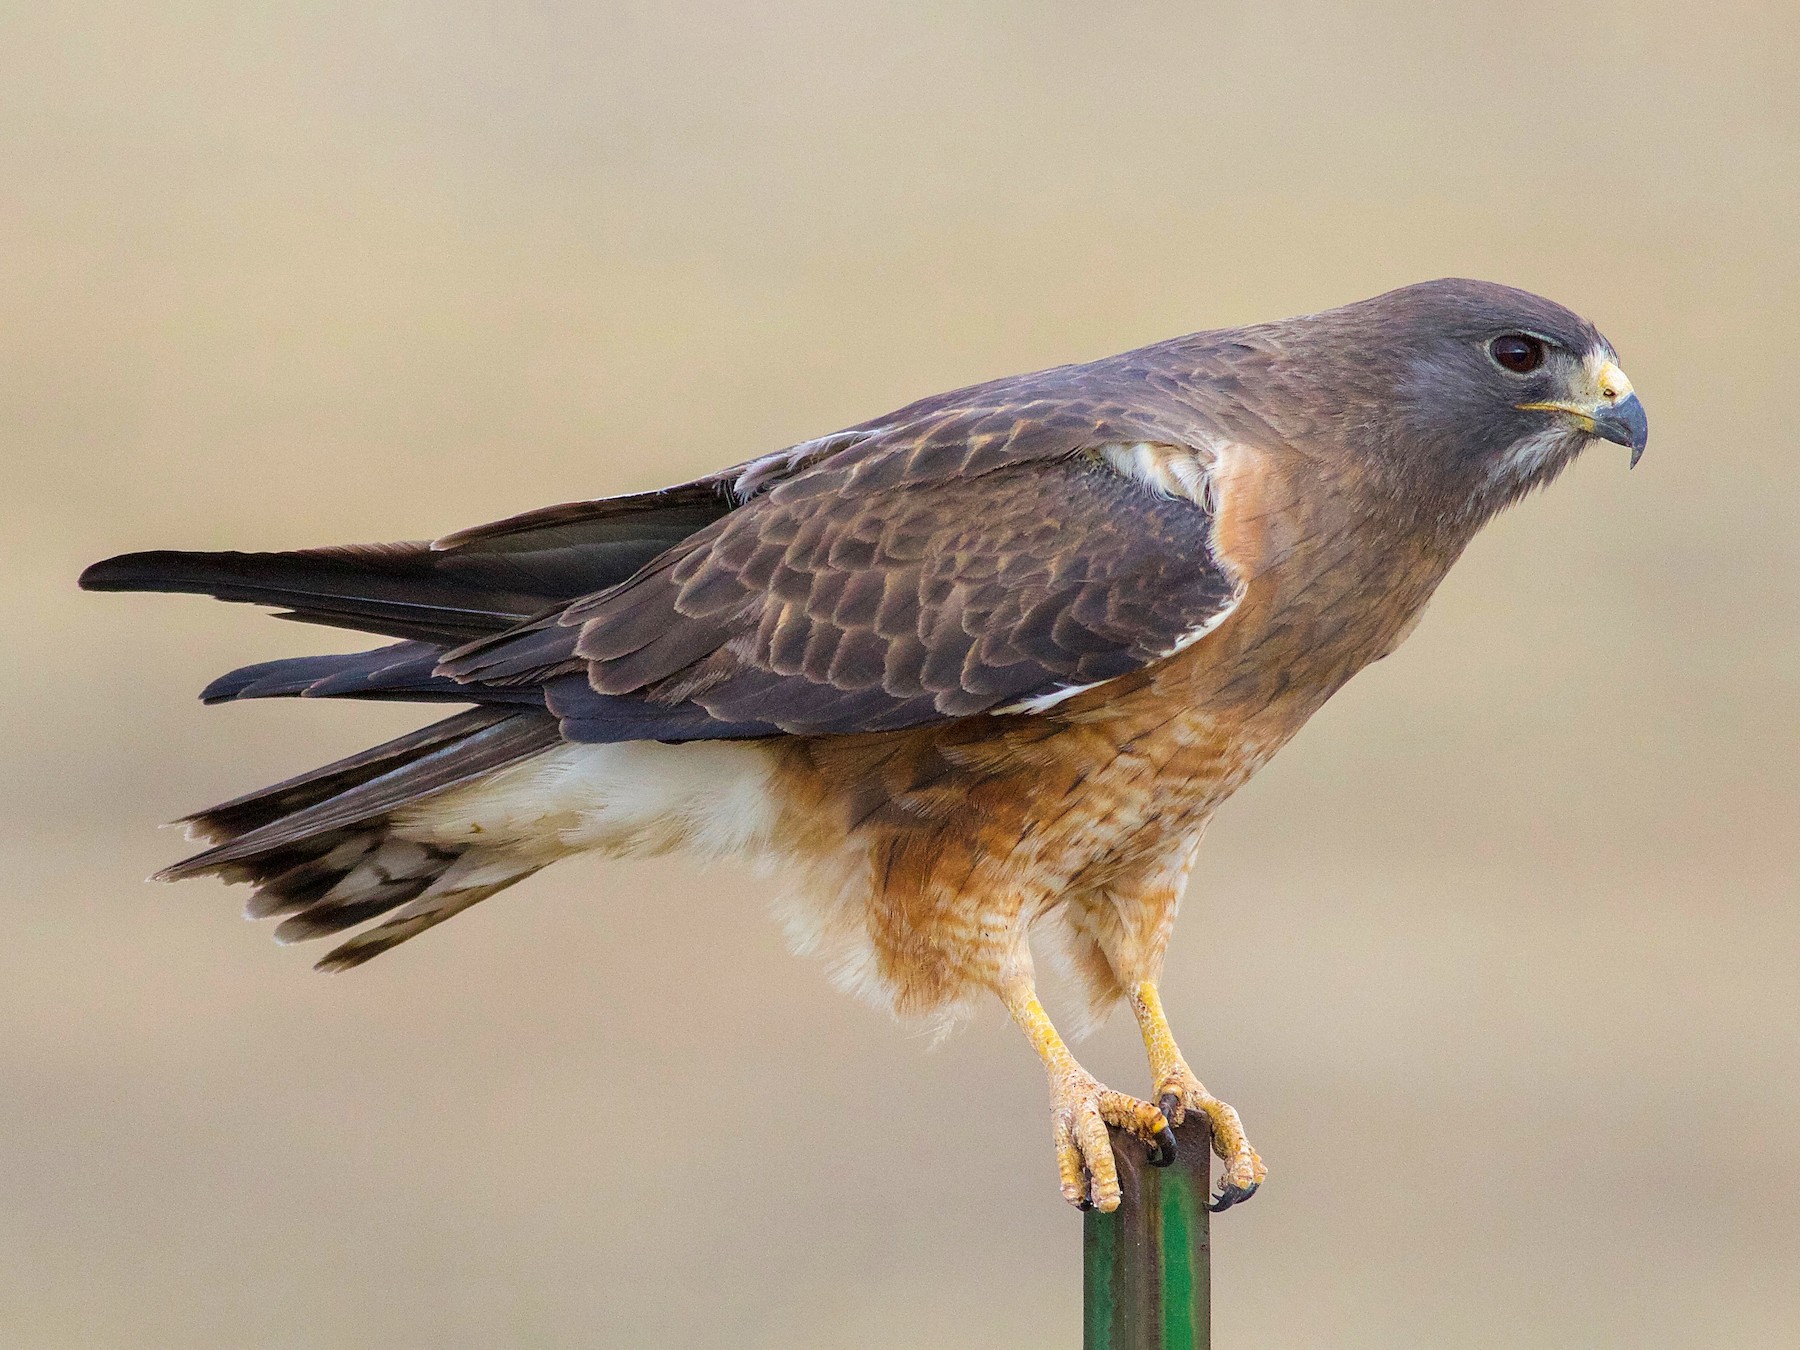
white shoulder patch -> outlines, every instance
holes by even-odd
[[[1148,487],[1160,495],[1190,501],[1216,517],[1219,507],[1215,474],[1221,456],[1215,447],[1195,448],[1163,443],[1114,443],[1100,447],[1097,453],[1116,472]],[[1185,650],[1215,630],[1235,610],[1244,590],[1241,584],[1229,602],[1218,612],[1182,635],[1160,655],[1165,658]],[[1060,693],[1048,697],[1058,700],[1068,695]],[[1222,557],[1219,562],[1230,571]]]
[[[1161,496],[1186,500],[1214,515],[1218,508],[1213,471],[1219,458],[1214,450],[1154,442],[1119,443],[1097,446],[1093,453],[1116,473],[1142,485]],[[1110,681],[1066,685],[992,709],[995,714],[1038,714]],[[1158,659],[1168,658],[1190,647],[1218,628],[1240,603],[1244,589],[1240,583],[1231,599],[1216,613],[1178,637],[1173,644],[1158,654]]]
[[[1211,474],[1217,458],[1212,451],[1163,443],[1139,442],[1109,444],[1098,447],[1095,453],[1116,472],[1147,487],[1162,496],[1184,498],[1209,511],[1214,509]]]

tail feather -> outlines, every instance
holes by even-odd
[[[391,912],[394,917],[341,945],[319,963],[320,969],[339,970],[361,963],[538,870],[543,861],[519,858],[488,842],[444,844],[406,838],[396,830],[396,810],[540,753],[559,740],[555,720],[541,713],[479,707],[289,780],[189,816],[190,828],[214,846],[163,871],[159,880],[211,874],[256,888],[244,908],[248,918],[281,918],[274,936],[285,943],[339,933]]]
[[[266,856],[255,866],[241,865],[220,869],[218,874],[227,881],[253,883],[257,888],[245,904],[245,918],[256,919],[283,917],[311,908],[337,887],[369,851],[367,838],[346,831],[335,844],[322,836],[311,846],[325,851],[292,862],[293,853],[286,857]]]
[[[428,889],[395,912],[392,917],[341,944],[316,963],[316,969],[329,972],[342,971],[361,964],[533,874],[542,866],[510,860],[484,862],[461,871],[469,856],[465,855]]]
[[[449,700],[481,706],[321,768],[194,814],[185,823],[212,847],[159,873],[164,880],[209,874],[256,888],[245,909],[250,918],[280,918],[276,936],[287,942],[340,932],[388,913],[387,921],[350,939],[319,963],[329,970],[358,964],[530,874],[546,862],[546,852],[484,838],[470,821],[470,838],[428,842],[406,837],[410,805],[542,753],[563,739],[542,688],[463,683],[435,672],[444,652],[546,615],[575,599],[620,584],[670,547],[728,513],[739,501],[726,476],[624,498],[567,504],[464,531],[434,543],[398,543],[270,553],[156,551],[124,555],[93,564],[79,581],[88,590],[188,592],[276,607],[284,618],[384,635],[399,642],[374,651],[263,662],[232,672],[207,687],[205,702],[284,696]],[[693,729],[662,715],[627,709],[632,716],[607,739],[638,739]],[[603,720],[589,710],[590,733]]]
[[[515,715],[511,709],[482,707],[469,710],[323,766],[182,818],[191,835],[217,845],[309,806],[316,805],[373,778]]]
[[[514,713],[401,761],[397,767],[385,768],[340,791],[237,834],[207,850],[175,864],[156,875],[158,880],[177,880],[274,853],[286,846],[372,820],[418,799],[487,774],[556,745],[561,740],[556,721],[542,714]],[[201,812],[197,820],[204,822],[211,813]]]

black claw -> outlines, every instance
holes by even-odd
[[[1178,1111],[1181,1105],[1180,1099],[1176,1093],[1163,1093],[1158,1100],[1158,1106],[1167,1121],[1172,1125],[1176,1123]]]
[[[1093,1210],[1097,1207],[1088,1195],[1085,1194],[1076,1201],[1076,1208],[1080,1211],[1084,1212]]]
[[[1223,1186],[1219,1195],[1206,1207],[1212,1212],[1218,1213],[1246,1200],[1255,1194],[1261,1182],[1253,1180],[1248,1186],[1242,1187],[1231,1185]]]
[[[1161,1168],[1169,1166],[1177,1160],[1178,1148],[1172,1129],[1166,1125],[1151,1139],[1146,1141],[1147,1161],[1152,1166]]]

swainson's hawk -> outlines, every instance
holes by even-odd
[[[397,638],[372,652],[273,661],[228,673],[204,691],[207,702],[288,695],[433,701],[475,705],[396,741],[195,815],[188,823],[213,846],[163,873],[252,883],[251,915],[278,917],[283,941],[365,927],[319,962],[334,971],[358,964],[573,852],[753,858],[783,874],[791,933],[848,987],[904,1014],[953,1018],[986,990],[1002,999],[1048,1066],[1063,1195],[1076,1204],[1112,1209],[1120,1197],[1105,1122],[1137,1132],[1157,1155],[1174,1148],[1167,1123],[1203,1111],[1225,1168],[1217,1208],[1251,1195],[1265,1174],[1232,1109],[1205,1090],[1175,1046],[1156,989],[1178,903],[1206,820],[1348,678],[1398,645],[1477,528],[1599,438],[1642,452],[1646,418],[1609,345],[1589,323],[1549,301],[1497,285],[1446,279],[1299,319],[1189,335],[1104,359],[971,386],[664,491],[552,507],[436,540],[272,554],[144,552],[96,564],[81,579],[88,589],[185,591],[279,607],[287,617]],[[1036,999],[1027,934],[1061,941],[1096,1015],[1124,999],[1143,1028],[1155,1104],[1103,1088],[1073,1058]]]

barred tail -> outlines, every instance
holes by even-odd
[[[559,741],[556,720],[542,713],[485,708],[470,710],[362,753],[188,817],[190,832],[215,846],[157,874],[166,881],[209,874],[255,886],[246,917],[282,917],[274,935],[284,943],[339,933],[385,914],[387,920],[347,940],[320,961],[317,968],[336,971],[358,965],[535,872],[543,864],[482,843],[449,845],[406,838],[395,829],[394,813],[401,808],[538,754]]]

